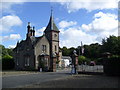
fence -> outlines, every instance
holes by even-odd
[[[86,65],[79,65],[78,67],[78,71],[83,72],[103,72],[103,65],[96,65],[92,66]]]

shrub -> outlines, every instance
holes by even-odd
[[[89,59],[84,56],[79,56],[78,58],[78,62],[79,64],[83,64],[85,62],[89,63],[91,61]]]
[[[110,75],[120,75],[120,56],[118,56],[114,55],[114,56],[109,57],[111,58],[106,58],[104,61],[104,70],[105,74]]]
[[[4,70],[8,70],[13,69],[15,64],[14,63],[14,59],[9,55],[5,55],[2,59],[2,69]]]

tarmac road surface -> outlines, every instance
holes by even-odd
[[[28,74],[18,75],[6,76],[2,77],[2,88],[15,88],[22,87],[28,85],[37,84],[35,83],[40,83],[48,81],[57,79],[62,78],[66,78],[64,77],[70,76],[70,70],[60,70],[62,71],[52,72],[48,72],[38,73]]]

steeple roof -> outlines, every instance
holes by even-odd
[[[55,23],[54,24],[54,20],[52,11],[51,9],[51,14],[49,22],[45,30],[45,32],[48,31],[54,30],[55,31],[59,31]]]

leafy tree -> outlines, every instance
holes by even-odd
[[[72,47],[68,49],[69,53],[68,54],[69,56],[72,55],[74,50],[77,50],[73,47]]]
[[[60,50],[62,50],[62,55],[64,56],[68,56],[69,55],[69,51],[68,51],[67,47],[64,47]]]
[[[87,45],[84,45],[85,51],[84,50],[84,55],[89,58],[98,58],[99,57],[101,52],[100,53],[101,45],[97,43],[93,44]]]
[[[78,62],[79,64],[83,64],[85,62],[89,63],[89,59],[84,56],[78,56]]]
[[[6,48],[2,45],[0,45],[0,58],[2,61],[2,69],[5,70],[13,69],[14,67],[13,53],[12,49]]]
[[[0,53],[1,55],[0,56],[4,57],[2,56],[7,55],[8,55],[6,48],[2,45],[0,45]]]
[[[13,49],[11,48],[6,48],[7,53],[11,56],[13,56]]]
[[[120,45],[120,37],[112,36],[108,37],[110,38],[104,39],[102,41],[102,50],[101,48],[102,52],[110,52],[112,54],[116,54],[114,55],[120,54],[120,49],[119,51]]]

